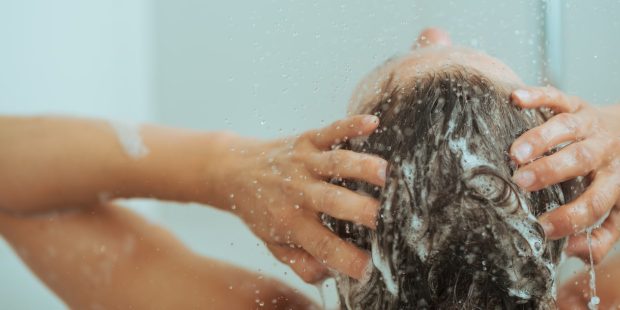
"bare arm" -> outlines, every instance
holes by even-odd
[[[332,145],[347,139],[370,134],[378,127],[378,117],[358,115],[334,123],[324,129],[312,130],[298,136],[268,141],[244,138],[228,133],[211,133],[148,125],[126,133],[132,141],[128,152],[122,131],[120,138],[110,124],[101,120],[52,117],[26,118],[0,116],[0,210],[13,214],[31,214],[49,210],[76,208],[98,204],[101,198],[132,197],[147,197],[185,202],[198,202],[233,212],[244,220],[256,235],[261,238],[276,257],[288,265],[307,282],[314,282],[325,276],[327,266],[358,279],[362,277],[369,262],[369,254],[340,239],[321,224],[317,215],[321,212],[373,228],[379,203],[373,199],[327,182],[334,177],[362,180],[382,187],[385,181],[386,160],[371,155],[331,149]],[[135,156],[136,142],[148,150]]]
[[[81,309],[93,308],[176,309],[204,308],[215,309],[254,309],[262,302],[269,309],[306,309],[312,304],[305,298],[278,282],[218,261],[195,255],[163,229],[148,223],[128,210],[110,205],[95,208],[78,210],[62,214],[36,217],[16,217],[0,213],[0,232],[35,274],[72,308]]]
[[[129,133],[149,151],[144,154],[133,155],[123,147],[121,138],[110,123],[101,120],[58,117],[0,117],[0,192],[0,210],[15,212],[33,212],[93,205],[101,198],[130,197],[149,197],[182,201],[198,201],[209,204],[207,197],[217,199],[218,195],[211,191],[214,173],[205,170],[212,169],[216,158],[223,153],[226,133],[206,133],[149,125],[145,125]],[[202,195],[190,195],[199,188]],[[195,182],[199,177],[202,182]]]

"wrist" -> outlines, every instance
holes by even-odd
[[[134,160],[127,172],[129,181],[127,181],[132,193],[128,196],[137,197],[144,197],[183,202],[195,202],[207,204],[214,204],[219,202],[221,194],[218,194],[217,187],[220,177],[218,166],[225,154],[227,140],[233,135],[225,133],[208,133],[196,131],[147,125],[142,129],[142,137],[149,151],[148,155],[138,160]]]

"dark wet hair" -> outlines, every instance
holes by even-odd
[[[512,182],[511,177],[516,168],[508,155],[509,146],[523,132],[542,123],[546,118],[540,110],[521,110],[510,102],[510,93],[515,87],[491,80],[472,68],[452,66],[418,77],[412,85],[405,86],[389,78],[381,88],[382,96],[370,112],[380,117],[381,128],[367,139],[350,141],[341,147],[377,155],[389,161],[388,180],[383,190],[362,182],[339,180],[333,182],[376,197],[381,203],[376,232],[348,222],[323,216],[324,223],[341,237],[372,253],[374,267],[366,280],[360,282],[342,275],[336,277],[342,308],[355,309],[555,309],[555,271],[565,240],[549,241],[536,220],[537,216],[566,202],[582,190],[581,181],[572,181],[531,193],[524,192]]]

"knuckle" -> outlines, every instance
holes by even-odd
[[[547,98],[557,101],[562,99],[563,93],[556,88],[552,86],[548,86],[545,88],[545,92],[547,96]]]
[[[321,202],[324,210],[334,209],[335,206],[339,195],[339,191],[334,189],[329,188],[324,191],[324,192],[322,196],[322,200]]]
[[[380,165],[377,161],[376,159],[367,156],[363,156],[365,157],[360,158],[358,164],[358,166],[363,174],[368,176],[376,174],[379,169]]]
[[[549,139],[545,125],[543,125],[536,128],[532,129],[527,133],[523,137],[525,141],[523,142],[528,142],[529,144],[534,146],[541,145],[545,145],[548,143]]]
[[[363,215],[368,218],[368,222],[373,224],[376,220],[377,215],[379,211],[379,202],[373,199],[369,198],[367,198],[363,208]]]
[[[534,162],[534,163],[530,164],[531,166],[530,171],[534,173],[537,180],[541,182],[545,183],[555,175],[553,171],[554,161],[555,157],[548,156]]]
[[[579,201],[574,202],[569,205],[565,209],[561,210],[561,215],[555,223],[562,225],[562,223],[569,223],[565,228],[565,230],[571,233],[575,233],[584,228],[584,221],[589,221],[589,217],[591,216],[591,211],[587,203],[584,202],[585,198],[581,197],[580,196]]]
[[[545,101],[548,101],[553,98],[554,92],[554,88],[551,86],[545,86],[547,87],[536,88],[536,93],[538,94],[539,98]]]
[[[590,195],[589,201],[592,218],[593,220],[597,220],[604,216],[607,212],[609,208],[613,203],[612,198],[608,192],[604,191],[597,191]]]
[[[323,261],[327,260],[329,253],[333,252],[332,250],[333,246],[333,242],[332,239],[327,236],[325,236],[316,239],[313,245],[316,256]]]
[[[306,152],[301,151],[297,150],[294,150],[290,152],[290,158],[292,162],[299,163],[309,163],[310,161],[311,155]]]
[[[333,170],[337,170],[338,166],[344,165],[349,162],[350,156],[350,154],[346,151],[340,150],[330,151],[329,161],[330,161]]]
[[[281,182],[280,187],[281,191],[288,197],[295,197],[299,196],[304,193],[297,188],[297,182],[293,181],[292,182],[288,182],[284,181],[286,182]]]
[[[346,126],[352,121],[348,120],[340,120],[334,122],[328,127],[328,131],[332,133],[337,135],[341,133]]]
[[[570,131],[575,131],[579,130],[579,120],[574,114],[568,113],[561,113],[556,116],[556,117],[559,123],[560,123],[564,126]]]
[[[607,250],[605,245],[597,242],[592,245],[593,249],[592,250],[592,263],[594,264],[598,264],[603,261],[606,255]],[[588,251],[588,255],[589,257],[589,253]]]
[[[573,95],[566,95],[566,99],[569,104],[571,111],[575,111],[578,110],[583,107],[586,106],[585,102],[580,97]]]
[[[575,148],[573,154],[575,161],[580,164],[591,169],[598,166],[598,161],[592,150],[584,143],[575,144]]]
[[[280,208],[275,217],[277,219],[278,219],[275,225],[284,229],[289,228],[291,224],[294,217],[296,216],[297,212],[294,212],[294,211],[293,207],[286,207],[284,208]]]
[[[296,149],[306,144],[316,138],[322,135],[322,133],[318,131],[309,131],[302,134],[296,139],[293,140],[292,147],[294,149]]]

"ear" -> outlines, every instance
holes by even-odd
[[[452,44],[450,37],[448,33],[438,28],[427,28],[422,30],[419,35],[416,41],[412,47],[412,49],[428,47],[429,46],[451,46]]]

